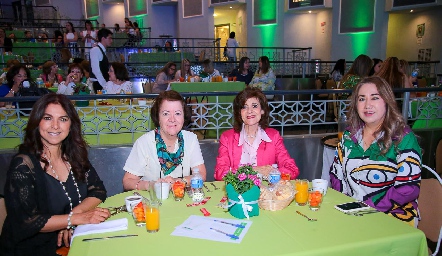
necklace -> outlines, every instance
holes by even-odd
[[[249,138],[255,138],[256,137],[256,133],[255,135],[248,135],[247,133],[246,137]]]
[[[63,182],[60,181],[59,177],[53,167],[49,158],[48,158],[45,153],[44,158],[47,160],[52,172],[57,180],[58,180],[62,187],[65,192],[65,194],[69,200],[70,208],[71,213],[73,208],[72,200],[68,193],[66,188],[63,183]],[[70,174],[71,176],[72,174],[72,178],[77,191],[79,202],[80,204],[81,202],[81,196],[79,190],[78,185],[73,175],[71,165],[68,163],[70,162],[65,162],[69,170],[68,178]]]

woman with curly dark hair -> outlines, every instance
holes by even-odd
[[[330,179],[332,188],[356,199],[364,202],[380,211],[413,225],[415,220],[418,216],[417,201],[420,189],[421,169],[421,149],[413,132],[407,125],[397,106],[391,86],[383,78],[376,76],[372,76],[361,80],[356,86],[351,96],[348,114],[348,126],[338,145],[334,161],[330,169]]]
[[[219,148],[217,160],[215,168],[215,180],[222,180],[229,170],[236,170],[240,165],[251,164],[255,170],[265,176],[270,172],[273,164],[277,164],[280,172],[290,175],[291,179],[295,179],[299,175],[299,171],[293,158],[291,158],[283,143],[283,139],[277,130],[269,127],[269,108],[266,96],[262,92],[259,88],[247,87],[236,96],[233,103],[234,124],[234,128],[227,131],[222,134],[219,141]]]
[[[110,215],[109,210],[96,207],[106,199],[106,191],[103,184],[88,159],[87,145],[82,136],[80,119],[70,100],[63,95],[57,94],[47,94],[36,102],[31,112],[25,132],[24,142],[19,147],[19,152],[12,160],[7,175],[5,189],[5,203],[8,212],[0,239],[0,246],[4,255],[56,255],[56,249],[63,244],[68,247],[75,226],[83,224],[99,223],[105,221]]]

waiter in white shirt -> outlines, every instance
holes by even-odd
[[[96,94],[97,90],[102,90],[103,87],[109,79],[109,73],[108,75],[109,67],[109,63],[108,59],[106,55],[106,48],[111,46],[113,38],[112,37],[113,33],[109,29],[103,28],[98,31],[97,36],[99,42],[96,46],[91,49],[90,53],[91,71],[90,76],[90,80],[93,84],[94,91]]]

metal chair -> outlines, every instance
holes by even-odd
[[[435,179],[422,179],[421,182],[420,192],[418,200],[420,219],[418,223],[418,229],[422,230],[426,235],[429,246],[429,255],[437,256],[440,249],[442,237],[442,180],[436,172],[426,165],[422,165],[422,168],[424,168],[431,172],[435,177]]]

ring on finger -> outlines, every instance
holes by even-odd
[[[59,234],[63,234],[64,232],[62,229],[59,233]]]

